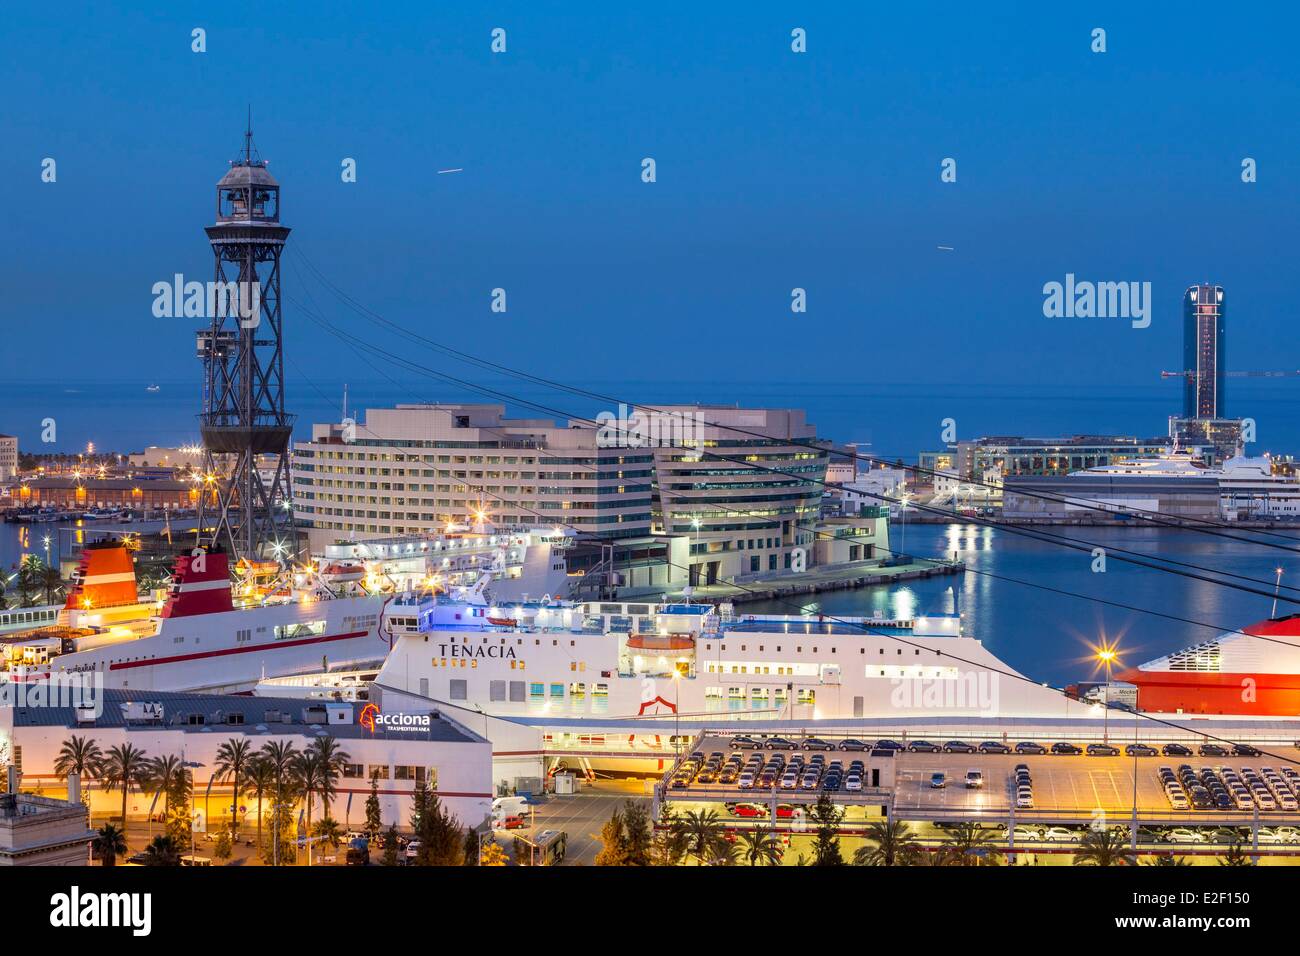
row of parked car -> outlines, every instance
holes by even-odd
[[[1176,810],[1250,810],[1295,812],[1300,810],[1300,773],[1290,767],[1285,767],[1279,772],[1270,767],[1241,769],[1240,773],[1231,767],[1202,768],[1199,772],[1184,763],[1175,770],[1168,766],[1158,768],[1158,774],[1170,806]]]
[[[1092,743],[1083,747],[1065,740],[1046,745],[1033,741],[1022,741],[1012,744],[996,741],[985,741],[975,744],[960,739],[939,743],[926,740],[916,740],[905,744],[890,739],[868,740],[850,738],[834,741],[813,737],[800,740],[780,736],[762,737],[740,735],[730,738],[729,746],[734,750],[748,749],[752,750],[861,751],[880,750],[903,751],[915,753],[938,753],[1042,755],[1046,754],[1104,756],[1193,756],[1193,749],[1185,744],[1169,743],[1160,748],[1142,743],[1128,744],[1122,748],[1103,743]],[[1258,757],[1261,751],[1247,744],[1223,745],[1207,743],[1196,748],[1196,755],[1211,757]]]

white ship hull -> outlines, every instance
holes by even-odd
[[[230,692],[248,691],[263,677],[280,677],[380,661],[390,649],[379,628],[380,617],[386,599],[379,595],[303,603],[292,603],[163,620],[157,635],[126,639],[95,648],[75,651],[51,659],[46,666],[25,669],[23,679],[36,681],[49,674],[97,672],[107,687],[149,690]]]
[[[706,624],[687,642],[681,616],[591,613],[621,606],[592,604],[576,629],[441,627],[398,637],[376,683],[493,716],[540,718],[608,725],[611,720],[639,717],[717,718],[721,722],[791,720],[803,723],[877,717],[1096,717],[1098,709],[1026,679],[971,637],[927,635],[923,631],[956,619],[932,619],[914,631],[879,628],[866,621],[860,627],[796,617],[740,619],[711,632]],[[680,633],[682,648],[662,650],[631,645],[673,642],[663,635]]]

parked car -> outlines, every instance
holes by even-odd
[[[1078,831],[1059,826],[1047,827],[1043,832],[1042,838],[1046,841],[1052,841],[1077,842],[1080,838]]]
[[[1204,837],[1199,831],[1188,828],[1173,828],[1166,833],[1166,838],[1169,842],[1176,843],[1200,843],[1204,842]]]
[[[934,772],[931,776],[930,783],[930,787],[935,789],[944,788],[946,785],[946,775],[942,772]]]
[[[1248,757],[1257,757],[1261,756],[1261,751],[1253,746],[1242,743],[1238,743],[1233,745],[1231,752],[1233,756]]]
[[[1011,749],[1007,744],[995,741],[984,741],[979,744],[977,749],[980,753],[989,754],[1007,754],[1011,753]]]
[[[1022,741],[1015,744],[1014,750],[1016,754],[1027,754],[1042,755],[1047,753],[1047,749],[1041,744],[1031,741]]]
[[[1051,754],[1062,755],[1078,755],[1083,753],[1082,749],[1076,745],[1066,742],[1057,742],[1052,745],[1051,750]]]
[[[507,830],[520,829],[527,827],[527,823],[522,816],[514,815],[510,815],[503,818],[498,828]]]
[[[906,749],[900,742],[888,739],[880,739],[875,744],[873,749],[882,750],[887,750],[900,751]]]
[[[935,753],[940,752],[940,746],[929,741],[919,740],[911,743],[907,748],[910,752],[919,753]]]
[[[976,747],[969,743],[957,740],[953,740],[945,743],[942,748],[943,751],[949,753],[962,753],[967,754],[976,752]]]
[[[1100,743],[1087,744],[1086,752],[1088,756],[1117,756],[1121,753],[1118,748],[1108,744]]]
[[[1227,748],[1216,744],[1205,743],[1198,748],[1198,756],[1221,757],[1228,756],[1229,752]]]
[[[749,736],[744,735],[740,735],[731,738],[729,745],[732,749],[756,749],[761,746],[760,742]]]
[[[872,749],[872,745],[865,741],[853,738],[847,738],[839,742],[839,750],[844,751],[865,751]]]
[[[807,750],[830,750],[835,748],[832,744],[820,738],[811,737],[804,740],[801,745],[802,749]]]
[[[1125,750],[1125,755],[1137,757],[1150,756],[1156,756],[1158,753],[1157,749],[1149,745],[1139,743],[1126,745]]]
[[[1161,749],[1162,756],[1181,756],[1183,757],[1192,756],[1192,750],[1188,747],[1184,745],[1175,743],[1165,744]]]
[[[797,750],[798,746],[795,742],[785,738],[779,737],[771,737],[766,740],[765,745],[766,749],[773,750]]]
[[[982,772],[977,769],[972,769],[967,771],[965,778],[965,786],[969,789],[983,788],[984,780]]]

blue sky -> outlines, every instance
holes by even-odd
[[[571,382],[637,383],[633,400],[685,397],[699,384],[734,383],[738,399],[783,382],[835,381],[1098,390],[1159,386],[1156,373],[1180,362],[1179,296],[1195,280],[1225,285],[1233,368],[1300,367],[1294,234],[1300,196],[1295,13],[1202,4],[993,5],[747,4],[491,4],[160,4],[158,13],[105,2],[49,8],[11,5],[0,47],[0,171],[5,205],[0,380],[33,383],[33,406],[0,413],[0,430],[23,431],[51,381],[162,381],[199,389],[191,321],[152,317],[150,285],[177,272],[207,279],[212,263],[202,228],[212,215],[214,185],[237,150],[250,100],[258,146],[281,183],[291,248],[383,315],[455,346]],[[378,378],[301,314],[307,305],[385,347],[399,347],[308,279],[300,259],[285,271],[287,345],[297,369],[325,391]],[[1041,287],[1070,271],[1083,279],[1151,281],[1155,321],[1142,331],[1121,320],[1043,318]],[[807,289],[808,313],[790,313],[791,288]],[[509,312],[489,312],[492,288],[507,289]],[[1258,183],[1240,182],[1242,157],[1258,160]],[[807,30],[808,53],[790,52],[791,28]],[[191,28],[207,29],[207,53],[191,53]],[[492,28],[507,30],[507,53],[489,52]],[[358,182],[340,182],[342,158],[357,159]],[[1092,28],[1107,29],[1107,53],[1090,52]],[[41,183],[40,161],[56,158],[58,182]],[[640,161],[656,158],[658,182],[641,183]],[[939,181],[944,157],[957,159],[957,183]]]

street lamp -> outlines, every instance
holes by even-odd
[[[909,492],[904,491],[900,495],[901,506],[900,511],[900,545],[899,556],[906,556],[905,541],[906,515],[906,508],[912,496]]]
[[[1106,687],[1103,693],[1102,702],[1104,709],[1103,715],[1104,719],[1103,742],[1108,742],[1108,716],[1110,707],[1109,702],[1109,687],[1111,680],[1112,666],[1117,656],[1116,652],[1112,647],[1104,646],[1097,653],[1097,659],[1104,666],[1106,674]]]

